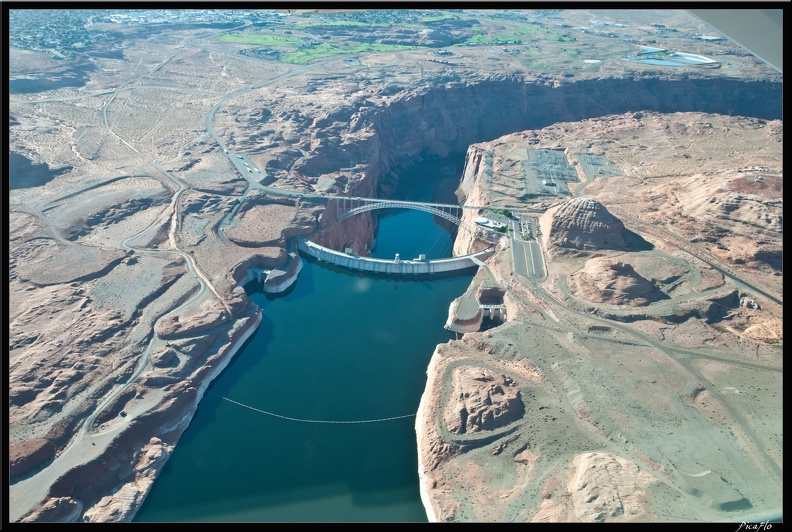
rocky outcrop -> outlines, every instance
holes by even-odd
[[[236,285],[244,281],[247,277],[249,267],[250,268],[270,269],[284,266],[288,256],[287,251],[283,248],[279,248],[278,253],[273,256],[269,256],[261,254],[256,254],[234,266],[229,274],[230,279]]]
[[[563,482],[552,476],[542,488],[541,495],[542,499],[532,515],[531,522],[644,522],[654,518],[649,511],[646,492],[649,486],[657,481],[652,475],[638,468],[636,464],[622,457],[603,452],[585,452],[575,456],[571,463],[572,470],[568,472],[565,490]]]
[[[667,296],[656,287],[653,283],[636,272],[632,265],[615,259],[601,257],[590,260],[583,269],[570,277],[568,284],[571,292],[578,297],[587,301],[617,305],[643,306]]]
[[[302,260],[299,254],[296,240],[292,240],[289,253],[289,263],[285,270],[280,269],[272,270],[263,282],[263,291],[267,293],[279,293],[285,291],[294,284],[303,266]]]
[[[150,358],[151,363],[156,367],[165,367],[171,364],[174,359],[177,355],[177,351],[171,346],[167,345],[156,348],[151,351]]]
[[[545,249],[555,248],[568,248],[588,250],[614,249],[618,250],[627,248],[622,234],[625,230],[623,222],[611,214],[599,201],[588,198],[573,198],[547,210],[539,219],[542,235],[542,244]]]
[[[311,237],[316,243],[335,250],[342,251],[349,248],[355,253],[361,256],[370,256],[369,247],[373,241],[376,230],[376,224],[371,212],[366,212],[347,218],[339,223],[336,219],[340,205],[337,201],[329,201],[319,218],[318,232]],[[374,162],[358,180],[350,180],[350,185],[345,195],[352,197],[378,197],[377,184],[380,174],[390,171],[390,165],[383,162],[372,161]]]
[[[34,439],[11,442],[9,445],[9,468],[10,478],[14,478],[27,473],[44,463],[54,458],[56,449],[52,442],[47,438],[34,438]]]
[[[201,313],[188,316],[180,316],[174,313],[163,318],[159,323],[155,331],[159,337],[166,340],[171,339],[182,338],[209,330],[226,322],[228,318],[227,314],[221,310],[209,310]]]
[[[170,200],[170,196],[166,190],[161,190],[153,193],[140,192],[140,197],[134,197],[129,199],[116,197],[109,195],[103,197],[96,211],[86,215],[75,213],[65,218],[67,223],[63,229],[64,235],[68,240],[75,240],[88,234],[100,227],[118,223],[124,219],[151,208],[156,208],[167,204]]]
[[[99,248],[86,246],[69,246],[61,245],[53,239],[41,238],[28,248],[28,254],[22,261],[17,258],[16,250],[12,250],[9,257],[15,269],[13,275],[40,286],[44,286],[89,281],[106,275],[126,259],[127,254],[121,250],[107,250]],[[53,268],[53,264],[58,264],[58,268]]]
[[[224,234],[229,240],[238,245],[245,247],[284,246],[286,241],[293,236],[311,234],[314,229],[314,221],[310,213],[306,212],[293,202],[267,200],[266,202],[259,200],[244,203],[236,215],[234,224],[224,228]]]
[[[706,198],[696,198],[696,200],[684,205],[684,209],[692,216],[699,217],[715,217],[730,220],[780,233],[783,229],[783,220],[782,213],[784,201],[780,198],[769,198],[756,194],[745,194],[734,192],[716,194]]]
[[[52,497],[47,499],[38,507],[32,512],[23,518],[20,522],[66,522],[75,521],[82,509],[82,504],[72,498],[68,497]]]
[[[53,484],[49,492],[50,496],[24,516],[23,521],[77,521],[83,508],[99,507],[94,510],[107,514],[105,520],[130,521],[144,496],[188,422],[196,406],[197,390],[184,381],[169,388],[171,398],[140,418],[134,419],[110,445],[111,452],[105,453],[68,471]],[[151,426],[157,428],[160,438],[147,435]],[[123,491],[115,488],[129,484]],[[58,517],[49,518],[57,510]]]
[[[144,500],[158,472],[164,464],[173,449],[173,445],[166,444],[159,437],[152,437],[148,443],[143,447],[135,465],[135,481],[123,485],[116,493],[104,497],[84,512],[84,520],[88,522],[130,522],[134,513]]]
[[[443,328],[458,333],[465,333],[476,332],[480,330],[483,319],[483,314],[477,301],[466,294],[452,301],[449,307],[448,318]]]
[[[652,475],[639,469],[635,464],[621,457],[602,452],[587,452],[576,456],[572,462],[574,469],[574,475],[568,485],[568,491],[572,498],[573,512],[579,522],[628,521],[637,520],[647,512],[645,497],[646,488],[657,481]]]
[[[502,427],[520,418],[525,411],[517,384],[509,377],[492,373],[484,368],[464,366],[453,370],[453,389],[446,408],[444,417],[447,430],[457,434],[468,434],[491,430]]]

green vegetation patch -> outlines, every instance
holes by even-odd
[[[311,21],[294,25],[292,28],[297,29],[304,29],[309,27],[322,26],[336,26],[359,27],[386,27],[390,25],[383,23],[369,22],[350,20],[329,20],[323,19],[321,20]]]
[[[506,44],[521,44],[526,41],[549,40],[564,42],[572,41],[572,37],[548,30],[542,26],[537,24],[503,24],[507,29],[507,31],[490,32],[481,27],[477,27],[473,29],[476,34],[456,46],[473,45]]]
[[[421,22],[426,23],[436,22],[446,20],[454,19],[458,18],[454,15],[449,13],[440,14],[433,16],[429,16],[421,18]]]
[[[424,47],[416,46],[369,43],[351,43],[342,47],[326,43],[284,54],[280,58],[281,61],[295,64],[302,64],[315,59],[342,54],[362,53],[369,52],[402,50],[422,48]]]
[[[570,42],[576,40],[568,35],[556,33],[557,32],[546,31],[546,38],[552,40],[560,42]]]
[[[464,42],[458,45],[475,44],[493,44],[496,40],[496,38],[483,33],[479,33],[469,38]]]
[[[491,212],[501,215],[508,218],[513,218],[512,212],[507,209],[497,209],[489,208],[488,210]]]
[[[219,41],[246,44],[252,44],[270,46],[291,46],[303,44],[303,39],[272,34],[260,34],[248,33],[244,34],[238,33],[230,33],[222,35],[218,39]]]

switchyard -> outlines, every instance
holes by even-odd
[[[607,157],[588,153],[581,153],[577,155],[580,162],[581,168],[587,181],[599,177],[616,177],[625,175],[619,167],[614,165]]]
[[[526,188],[534,188],[539,195],[570,196],[568,182],[578,183],[579,179],[575,168],[569,164],[564,151],[552,149],[541,149],[537,150],[528,148],[527,152],[528,158],[527,172],[525,176],[526,182]]]

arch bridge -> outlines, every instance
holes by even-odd
[[[417,202],[394,200],[387,200],[363,198],[341,197],[337,199],[339,205],[336,212],[336,218],[338,222],[361,213],[380,209],[395,208],[400,208],[416,210],[427,212],[445,219],[457,225],[461,225],[462,221],[461,218],[463,207],[458,205]]]

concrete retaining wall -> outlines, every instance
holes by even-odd
[[[290,262],[287,270],[282,275],[274,276],[271,272],[266,278],[263,283],[263,291],[266,293],[279,293],[284,291],[290,287],[296,280],[303,267],[302,260],[299,255],[295,253]]]

